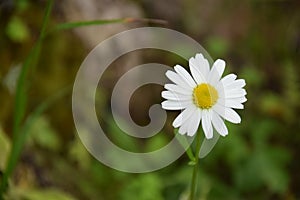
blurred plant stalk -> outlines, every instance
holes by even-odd
[[[39,54],[41,49],[42,41],[45,35],[46,31],[46,27],[49,20],[50,15],[53,4],[53,0],[48,0],[45,13],[43,20],[41,32],[37,41],[31,50],[22,67],[20,75],[18,79],[15,96],[14,108],[13,131],[13,140],[12,147],[10,155],[8,159],[7,165],[0,183],[0,200],[4,199],[4,193],[6,192],[9,178],[12,174],[17,162],[24,143],[25,141],[26,133],[22,131],[22,122],[24,118],[26,106],[27,96],[26,97],[27,82],[26,82],[29,70],[31,68],[36,65]]]
[[[189,200],[195,200],[195,195],[197,191],[198,174],[199,168],[199,156],[201,144],[200,139],[201,139],[200,134],[200,128],[196,134],[195,140],[196,144],[195,155],[194,160],[192,160],[194,166],[192,178],[190,191],[190,195]]]
[[[79,27],[111,24],[118,23],[128,23],[137,22],[158,24],[162,25],[166,25],[168,23],[166,21],[157,19],[137,18],[123,18],[119,19],[97,20],[77,22],[73,22],[58,24],[55,28],[50,31],[46,31],[47,26],[50,16],[53,5],[54,0],[48,0],[43,20],[42,25],[41,31],[37,41],[32,48],[22,66],[20,74],[17,81],[17,85],[15,95],[14,108],[13,131],[13,139],[11,151],[7,163],[5,170],[1,179],[0,186],[0,200],[4,200],[4,195],[7,190],[8,186],[8,181],[12,174],[16,166],[27,137],[29,128],[42,112],[50,106],[52,102],[64,96],[69,90],[67,89],[62,91],[46,100],[38,106],[36,108],[25,120],[25,116],[27,97],[26,93],[28,86],[27,78],[29,72],[37,63],[41,49],[43,39],[48,35],[54,33],[58,31],[71,29]],[[21,122],[26,121],[23,123]]]

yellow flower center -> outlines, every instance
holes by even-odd
[[[212,86],[209,84],[205,84],[203,83],[194,88],[193,93],[193,98],[195,105],[202,109],[208,109],[210,108],[217,102],[218,98],[218,93],[216,89]]]

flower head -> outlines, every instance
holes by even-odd
[[[162,91],[162,97],[168,100],[162,102],[162,107],[167,110],[183,110],[176,118],[173,122],[173,126],[180,129],[178,133],[193,136],[197,131],[201,122],[204,133],[207,139],[211,139],[213,136],[213,127],[220,135],[225,136],[228,134],[228,130],[224,122],[224,119],[233,123],[241,123],[241,117],[232,109],[244,109],[243,103],[248,100],[245,98],[246,92],[243,88],[246,84],[244,79],[235,79],[238,77],[234,74],[225,75],[225,77],[221,78],[225,68],[225,61],[219,59],[215,61],[211,69],[207,60],[202,54],[198,54],[194,57],[190,58],[189,64],[191,75],[181,66],[177,65],[174,67],[175,72],[170,70],[166,72],[166,76],[175,84],[166,84],[165,87],[166,91]]]

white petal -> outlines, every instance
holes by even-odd
[[[228,134],[228,130],[224,122],[218,114],[214,111],[213,110],[212,117],[212,123],[213,125],[216,130],[220,135],[225,136]]]
[[[186,89],[174,84],[165,84],[164,88],[170,91],[178,93],[185,95],[192,95],[193,91],[193,89],[192,88],[188,89]]]
[[[232,100],[236,101],[240,103],[243,103],[247,101],[247,98],[244,96],[240,97],[232,98],[226,98],[226,100]]]
[[[220,80],[219,83],[215,86],[217,87],[215,87],[218,93],[219,98],[225,98],[225,91],[223,86]]]
[[[238,109],[243,109],[244,107],[245,106],[238,101],[239,100],[233,99],[229,99],[219,98],[217,102],[219,104],[223,106],[224,107],[226,107]]]
[[[215,61],[209,74],[209,78],[208,79],[210,84],[212,85],[216,85],[220,79],[225,69],[225,65],[226,65],[224,60],[219,59]]]
[[[188,128],[189,124],[189,121],[186,121],[186,122],[182,124],[182,127],[181,125],[178,131],[181,135],[185,135],[183,134],[187,133]]]
[[[203,75],[200,70],[201,66],[202,68],[201,63],[203,63],[198,61],[200,60],[197,60],[193,57],[189,59],[189,65],[191,73],[194,79],[198,85],[206,81],[205,77]]]
[[[228,107],[238,109],[244,109],[244,105],[239,102],[235,100],[230,99],[226,99],[225,102],[225,107]]]
[[[188,95],[185,95],[177,93],[170,91],[162,91],[161,96],[166,99],[170,100],[179,101],[184,101],[192,99],[192,97]]]
[[[213,136],[213,131],[211,121],[211,114],[210,110],[203,110],[202,113],[202,127],[205,135],[207,139],[211,139]]]
[[[244,95],[243,97],[230,98],[226,98],[226,100],[224,97],[220,97],[218,100],[218,102],[221,102],[221,105],[225,105],[225,101],[229,101],[227,100],[231,101],[235,101],[239,103],[243,103],[247,101],[247,99]]]
[[[219,79],[221,78],[223,74],[225,69],[226,63],[225,61],[221,59],[217,59],[214,64],[216,67],[219,77]]]
[[[227,120],[233,123],[239,123],[241,122],[241,118],[240,117],[234,110],[230,108],[226,108],[225,113],[226,117],[226,121]]]
[[[225,90],[225,97],[228,98],[236,98],[245,96],[247,93],[245,89],[240,89],[236,90]]]
[[[217,113],[225,119],[226,118],[225,115],[225,111],[226,107],[222,105],[218,102],[217,104],[216,104],[212,107],[213,111],[217,112]]]
[[[208,77],[208,83],[213,86],[216,86],[218,82],[218,75],[216,71],[216,69],[212,70],[211,70]]]
[[[225,107],[221,105],[217,104],[216,103],[213,107],[213,110],[217,112],[218,114],[228,121],[229,121],[233,123],[239,123],[241,122],[241,118],[240,117],[233,109]]]
[[[190,88],[190,86],[176,73],[170,70],[169,69],[166,73],[166,75],[171,81],[180,86],[184,88]]]
[[[191,76],[182,66],[178,65],[177,64],[174,68],[175,70],[179,75],[189,86],[193,88],[196,87],[196,83],[195,82]]]
[[[196,54],[195,59],[198,64],[198,66],[200,69],[201,74],[205,77],[204,78],[208,76],[209,70],[209,63],[207,59],[200,53],[201,54]]]
[[[238,77],[234,74],[231,74],[227,75],[221,79],[221,82],[223,86],[224,87],[228,86],[226,85],[233,83],[231,82],[235,82],[233,81]]]
[[[225,89],[232,89],[230,90],[235,89],[240,89],[246,85],[246,84],[244,79],[238,79],[240,80],[236,80],[231,83],[227,85],[226,85]]]
[[[193,136],[197,131],[199,127],[199,125],[201,118],[201,110],[199,109],[197,109],[193,114],[189,123],[190,123],[189,126],[187,135],[189,136]]]
[[[161,104],[163,109],[170,110],[180,110],[185,108],[189,106],[190,105],[192,105],[192,102],[190,101],[184,101],[180,102],[176,101],[166,100],[167,101],[163,101]]]
[[[195,106],[191,105],[192,106],[189,106],[178,115],[175,119],[172,124],[174,128],[177,128],[187,121],[189,118],[197,108]]]

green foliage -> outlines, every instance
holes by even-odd
[[[258,70],[253,66],[249,65],[244,68],[243,69],[239,75],[240,75],[240,77],[246,80],[246,87],[249,88],[254,89],[259,88],[265,83],[263,82],[264,78],[262,72]]]
[[[162,183],[163,183],[161,179],[157,176],[151,173],[149,174],[142,175],[130,181],[126,184],[120,194],[120,199],[123,200],[163,200],[162,194],[161,194],[163,186]]]
[[[83,145],[78,137],[75,137],[75,140],[71,142],[70,146],[69,147],[69,156],[71,160],[77,162],[80,168],[86,170],[88,170],[91,164],[91,157],[89,153]]]
[[[165,133],[161,132],[162,133],[159,133],[155,136],[151,138],[150,137],[146,144],[145,151],[145,152],[149,152],[157,150],[163,147],[167,144],[168,144],[168,138],[167,138]]]
[[[37,144],[37,145],[49,150],[54,151],[58,151],[61,147],[61,142],[56,132],[52,127],[49,122],[44,116],[41,116],[38,118],[32,123],[30,128],[28,132],[29,136],[28,140]]]
[[[34,189],[17,189],[13,191],[14,192],[10,194],[9,192],[7,199],[8,200],[19,200],[23,199],[30,200],[39,200],[43,199],[50,200],[75,200],[75,198],[70,195],[56,189],[42,189],[36,188]]]
[[[207,48],[209,53],[210,51],[211,55],[214,55],[214,57],[224,57],[222,56],[226,55],[228,48],[229,50],[228,45],[229,45],[225,39],[218,37],[210,37],[207,42]]]
[[[24,22],[23,20],[18,17],[15,16],[11,18],[6,28],[6,33],[9,38],[13,41],[16,42],[20,42],[20,43],[25,41],[29,39],[30,35],[30,34],[29,30],[27,26]]]
[[[0,154],[0,171],[4,170],[6,166],[7,161],[10,151],[11,147],[11,143],[9,138],[8,138],[0,126],[0,145],[1,149]]]
[[[27,76],[29,71],[36,63],[40,51],[42,40],[44,36],[46,27],[48,21],[52,6],[53,1],[49,0],[47,5],[40,36],[39,36],[38,40],[32,49],[24,62],[17,82],[16,93],[14,104],[14,108],[13,131],[13,142],[12,147],[11,154],[8,161],[7,168],[5,169],[3,177],[0,184],[0,200],[2,197],[4,192],[6,191],[8,180],[12,173],[15,167],[21,151],[22,147],[24,144],[26,135],[21,133],[21,126],[26,110],[27,94],[26,96],[27,82]]]
[[[28,9],[28,8],[30,4],[29,0],[16,0],[14,1],[16,5],[18,10],[24,11],[24,10]]]
[[[6,42],[1,37],[0,54],[0,76],[4,78],[11,67],[21,62],[21,73],[17,74],[18,81],[15,93],[14,109],[4,103],[1,110],[1,124],[6,133],[0,128],[0,171],[5,173],[0,175],[1,188],[3,192],[8,184],[7,199],[26,199],[30,200],[41,199],[79,199],[130,200],[138,199],[142,200],[161,199],[170,200],[187,198],[192,169],[188,162],[193,165],[194,156],[191,148],[180,159],[164,169],[154,173],[140,174],[130,174],[119,172],[101,164],[90,155],[74,132],[71,111],[71,100],[69,96],[54,107],[53,103],[65,96],[66,92],[52,96],[62,85],[74,80],[75,73],[86,52],[77,35],[64,31],[54,35],[52,31],[67,30],[79,27],[101,25],[115,23],[128,23],[132,18],[70,22],[57,25],[56,20],[60,19],[60,14],[56,9],[51,18],[49,6],[46,13],[41,34],[30,52],[31,42],[35,41],[39,34],[41,16],[37,13],[33,18],[31,13],[45,6],[43,1],[32,4],[27,0],[15,0],[16,9],[4,17],[1,3],[0,14],[1,36],[5,36]],[[298,32],[299,16],[299,10],[291,11],[293,4],[252,1],[235,3],[226,2],[216,5],[213,1],[208,5],[193,0],[181,2],[184,15],[171,14],[170,27],[190,35],[202,44],[214,58],[224,58],[228,64],[226,73],[235,73],[246,80],[247,100],[244,111],[238,111],[242,117],[242,123],[238,125],[227,123],[230,133],[225,138],[221,137],[212,152],[200,162],[198,193],[199,199],[298,199],[300,180],[298,174],[299,162],[296,156],[299,155],[299,110],[300,106],[299,79],[299,41]],[[135,152],[148,152],[161,148],[173,138],[170,118],[165,128],[153,138],[142,140],[126,135],[106,112],[109,98],[108,91],[115,84],[106,79],[105,86],[97,97],[100,101],[99,112],[99,121],[103,124],[110,139],[121,148]],[[178,58],[173,55],[162,56],[154,54],[150,56],[169,65],[176,63]],[[1,103],[11,101],[4,85],[0,85]],[[190,49],[173,41],[175,47],[186,55],[195,55]],[[148,6],[140,2],[136,5],[149,16],[158,10],[144,10]],[[239,16],[244,21],[237,23]],[[135,97],[148,101],[143,96]],[[46,26],[48,18],[51,26]],[[97,35],[107,30],[103,28]],[[27,176],[33,181],[26,181]],[[41,42],[45,41],[43,49]],[[6,81],[1,78],[1,84]],[[40,64],[35,70],[36,63]],[[124,162],[118,158],[118,162]]]
[[[138,150],[137,140],[133,139],[135,138],[130,136],[129,135],[120,129],[116,124],[113,119],[110,118],[108,122],[108,129],[109,137],[110,137],[115,141],[117,145],[127,150],[135,152],[135,151],[139,151]]]
[[[53,1],[49,0],[47,4],[40,34],[37,41],[31,50],[22,67],[21,72],[18,78],[16,90],[16,96],[14,112],[13,129],[13,144],[11,154],[9,157],[8,164],[0,184],[0,199],[2,199],[3,193],[6,191],[8,180],[16,165],[22,148],[26,140],[27,135],[31,130],[34,134],[32,136],[34,141],[40,145],[51,150],[58,149],[60,145],[58,139],[45,120],[38,121],[38,125],[31,127],[40,113],[47,107],[49,102],[47,101],[39,107],[36,110],[27,120],[23,127],[22,123],[26,110],[27,97],[26,92],[28,83],[26,82],[29,70],[34,68],[35,64],[36,64],[40,53],[42,42],[46,35],[46,27],[50,17]],[[19,18],[13,17],[7,27],[7,35],[14,41],[21,42],[28,38],[29,34],[26,26]],[[116,20],[98,20],[90,22],[82,22],[61,24],[57,26],[57,30],[75,28],[81,26],[108,24],[113,23],[123,23],[128,20],[118,19]],[[20,0],[16,2],[20,10],[25,9],[28,4],[26,0]],[[42,137],[40,133],[42,129],[44,133],[43,133]]]

